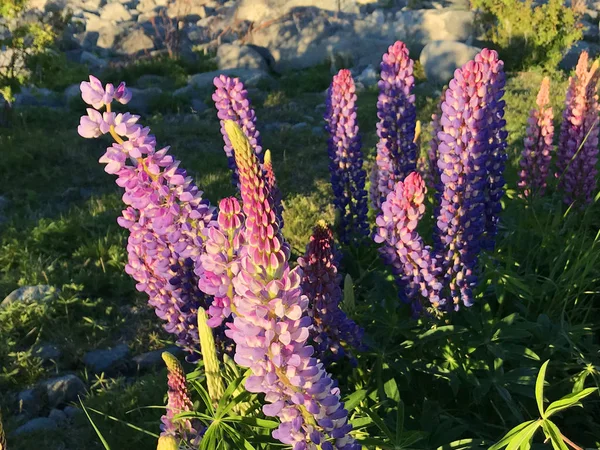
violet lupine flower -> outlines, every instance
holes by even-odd
[[[224,142],[224,150],[227,156],[229,167],[232,171],[232,181],[235,186],[239,186],[237,170],[233,153],[233,148],[225,131],[224,124],[225,120],[232,120],[240,126],[248,138],[255,153],[262,164],[263,159],[261,139],[260,134],[256,127],[256,115],[254,110],[248,97],[248,93],[243,84],[238,78],[233,78],[223,75],[214,78],[213,83],[216,89],[212,96],[216,108],[221,127],[221,132]]]
[[[502,98],[504,94],[504,88],[506,80],[503,61],[499,60],[497,51],[485,49],[475,56],[475,62],[483,64],[483,73],[487,78],[483,80],[490,92],[488,111],[488,125],[490,132],[490,146],[486,160],[487,179],[485,193],[485,233],[481,244],[483,248],[490,250],[494,249],[499,220],[499,213],[503,210],[500,202],[504,192],[504,173],[507,157],[506,149],[507,143],[506,121],[504,117],[505,102]]]
[[[355,87],[350,70],[342,69],[335,75],[327,93],[325,119],[326,123],[326,129],[329,134],[328,147],[330,162],[329,166],[334,197],[334,205],[339,218],[339,237],[341,242],[346,243],[350,241],[351,235],[355,233],[360,236],[367,236],[369,232],[367,217],[368,208],[365,187],[366,173],[363,167],[363,158],[357,120],[357,113]]]
[[[204,253],[200,257],[198,267],[199,287],[206,295],[215,296],[207,312],[210,317],[207,322],[210,327],[216,327],[231,316],[231,303],[233,296],[233,287],[232,280],[239,271],[239,264],[240,252],[245,241],[243,233],[244,219],[240,204],[236,198],[232,197],[220,200],[217,222],[219,227],[209,227],[205,229],[206,240]]]
[[[266,183],[275,208],[276,214],[279,221],[279,229],[283,229],[284,225],[283,216],[283,209],[282,196],[281,192],[278,188],[272,164],[271,154],[270,150],[266,150],[264,156],[263,170]]]
[[[552,107],[548,106],[550,99],[550,78],[544,77],[536,101],[537,107],[530,111],[524,144],[524,148],[521,155],[519,176],[520,180],[518,184],[524,197],[536,195],[542,196],[546,190],[548,173],[552,156],[552,146],[554,134],[553,115]]]
[[[233,280],[235,293],[233,299],[233,320],[227,333],[236,343],[235,361],[242,367],[251,368],[252,374],[245,382],[247,391],[264,393],[267,404],[262,407],[267,416],[277,416],[282,423],[273,432],[273,437],[297,450],[336,449],[359,450],[360,446],[349,435],[352,426],[347,422],[347,412],[340,401],[339,390],[320,362],[313,356],[314,349],[305,343],[309,336],[310,319],[306,314],[308,300],[300,288],[302,273],[300,268],[291,270],[288,263],[289,251],[278,228],[278,223],[258,160],[242,130],[233,121],[226,121],[225,126],[233,147],[240,178],[243,209],[246,217],[245,228],[246,244],[240,259],[240,270]]]
[[[189,397],[185,373],[179,361],[171,354],[167,352],[163,352],[162,357],[168,369],[167,380],[168,387],[167,396],[166,414],[161,417],[161,437],[172,437],[181,444],[193,448],[198,448],[204,431],[198,420],[182,419],[175,419],[175,415],[185,412],[189,412],[194,410],[193,405]]]
[[[372,198],[373,208],[378,211],[387,194],[394,189],[394,182],[404,180],[408,174],[416,170],[417,156],[417,149],[414,141],[415,135],[416,116],[415,97],[412,92],[414,87],[413,62],[410,58],[408,49],[403,42],[397,41],[388,48],[388,53],[384,54],[381,64],[381,79],[378,83],[379,91],[377,106],[377,115],[379,120],[377,124],[377,133],[379,140],[377,147],[378,184],[379,196]]]
[[[136,288],[149,296],[149,304],[154,307],[157,315],[167,323],[163,326],[167,331],[176,335],[178,344],[190,352],[189,359],[193,360],[198,358],[197,308],[207,306],[207,299],[198,287],[198,278],[194,271],[196,262],[203,248],[202,230],[214,221],[214,208],[202,197],[202,193],[174,158],[168,154],[168,147],[157,151],[155,138],[137,122],[138,116],[112,113],[110,102],[104,103],[106,110],[98,120],[99,111],[88,109],[88,116],[82,117],[79,132],[83,137],[91,137],[108,132],[118,141],[110,146],[99,162],[106,164],[105,172],[117,175],[117,184],[124,189],[123,200],[127,207],[118,219],[119,225],[129,230],[128,245],[128,262],[125,271],[137,281]],[[83,82],[81,86],[83,99],[98,104],[101,96],[103,102],[109,98],[110,88],[102,97],[95,79],[90,83]],[[127,91],[120,93],[122,99],[131,98]]]
[[[400,296],[403,301],[410,304],[416,316],[422,311],[423,307],[429,305],[438,308],[446,303],[440,296],[442,285],[438,280],[439,272],[437,264],[430,247],[424,245],[423,241],[416,229],[418,224],[425,212],[424,200],[427,189],[422,178],[417,172],[413,172],[403,181],[398,181],[382,205],[382,211],[376,220],[375,242],[385,244],[380,248],[380,252],[385,262],[391,266],[400,290]]]
[[[354,363],[356,359],[351,356],[349,347],[360,349],[362,345],[363,330],[340,309],[340,303],[343,297],[341,286],[342,278],[338,271],[338,260],[332,231],[322,219],[315,227],[304,256],[298,259],[298,265],[302,268],[303,274],[301,287],[303,292],[309,299],[308,315],[312,318],[311,337],[315,344],[316,356],[326,364],[330,362],[340,360],[347,352]]]
[[[490,154],[490,142],[493,137],[490,125],[494,92],[486,86],[490,79],[489,65],[474,61],[470,61],[461,68],[456,70],[445,95],[440,122],[443,129],[439,132],[438,165],[443,190],[440,195],[440,201],[435,230],[436,253],[443,271],[444,283],[449,289],[449,300],[456,310],[461,302],[466,306],[470,306],[474,300],[472,290],[477,284],[477,263],[486,222],[486,203],[485,192],[488,185],[487,159]]]
[[[597,93],[600,74],[597,60],[588,70],[588,53],[584,51],[580,55],[574,76],[569,79],[569,86],[566,97],[559,139],[556,175],[559,179],[559,186],[564,194],[564,202],[568,204],[576,202],[581,206],[590,203],[597,184],[598,137],[600,128],[598,124],[600,108]]]

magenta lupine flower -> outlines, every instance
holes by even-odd
[[[246,242],[240,261],[240,270],[233,280],[235,293],[233,299],[233,320],[227,333],[236,343],[235,361],[240,365],[251,369],[252,374],[246,381],[247,391],[264,393],[267,404],[262,408],[265,415],[278,417],[281,423],[272,436],[296,450],[336,449],[359,450],[359,446],[349,435],[351,428],[347,421],[347,412],[340,401],[339,390],[320,362],[313,356],[314,349],[305,343],[309,336],[310,318],[306,315],[308,300],[300,288],[302,273],[300,268],[291,270],[288,263],[289,249],[282,238],[274,210],[259,163],[242,131],[234,122],[229,121],[224,124],[232,143],[240,178],[243,208],[246,218],[244,235]]]
[[[365,187],[366,173],[363,167],[363,158],[357,120],[357,114],[355,86],[350,70],[342,69],[335,75],[327,93],[325,118],[326,124],[326,129],[329,134],[328,145],[328,152],[330,160],[329,166],[334,197],[334,206],[339,217],[338,229],[340,241],[348,244],[352,235],[367,236],[369,232],[367,217],[368,208]]]
[[[444,274],[444,285],[448,286],[450,299],[455,309],[462,303],[469,307],[473,301],[473,289],[477,282],[477,263],[486,222],[486,201],[485,192],[488,187],[488,158],[492,152],[493,133],[494,128],[489,125],[493,122],[494,91],[487,86],[491,78],[489,64],[471,61],[455,71],[454,77],[445,93],[440,122],[443,129],[439,132],[438,165],[442,187],[435,231],[436,251]]]
[[[381,64],[381,79],[378,83],[379,91],[377,106],[377,115],[379,120],[377,124],[377,133],[379,140],[377,147],[378,184],[379,196],[372,199],[374,209],[378,211],[387,194],[394,189],[395,182],[404,180],[408,174],[416,170],[417,156],[416,146],[414,142],[416,119],[415,97],[412,92],[414,87],[413,62],[410,58],[408,49],[403,42],[397,41],[388,48],[388,53],[384,54]]]
[[[488,125],[490,136],[490,142],[486,164],[487,179],[485,193],[485,233],[481,244],[483,248],[490,250],[494,249],[499,220],[499,215],[501,211],[501,199],[504,193],[504,173],[507,157],[506,149],[507,143],[506,121],[504,117],[505,102],[502,98],[504,94],[504,88],[506,80],[503,61],[499,60],[497,51],[484,49],[475,56],[475,62],[483,65],[482,73],[487,77],[483,81],[489,91],[489,104],[487,108]]]
[[[256,127],[256,115],[254,110],[248,97],[248,93],[243,84],[238,78],[234,78],[224,75],[220,75],[219,77],[215,77],[213,83],[216,89],[212,96],[217,112],[221,127],[221,132],[224,142],[224,150],[228,159],[229,167],[232,171],[232,181],[234,185],[239,186],[237,170],[233,153],[233,148],[225,131],[224,124],[225,120],[232,120],[240,126],[249,140],[253,149],[262,164],[263,159],[261,139],[260,133]]]
[[[233,296],[233,287],[232,280],[239,272],[239,264],[240,252],[245,242],[243,233],[244,219],[240,204],[236,198],[232,197],[220,200],[217,222],[219,227],[209,227],[205,229],[206,240],[204,253],[199,258],[200,263],[197,267],[199,278],[199,288],[206,294],[215,297],[207,311],[210,318],[207,322],[210,327],[216,327],[231,316],[231,303]]]
[[[338,271],[338,261],[333,234],[331,230],[324,221],[319,221],[314,230],[304,256],[298,259],[298,265],[302,268],[303,274],[301,287],[303,292],[309,299],[308,315],[312,318],[311,337],[315,345],[316,355],[320,360],[326,363],[339,360],[348,352],[352,362],[356,361],[351,355],[351,347],[358,349],[362,347],[363,330],[340,309],[340,303],[343,297],[341,286],[342,278]]]
[[[524,148],[521,155],[519,176],[520,180],[518,184],[524,197],[536,195],[542,196],[546,190],[548,173],[552,156],[552,147],[554,132],[552,107],[548,106],[550,101],[550,78],[544,77],[536,101],[537,107],[530,111],[524,144]]]
[[[128,90],[124,82],[120,83],[116,90],[113,85],[109,83],[105,86],[103,86],[99,79],[91,75],[89,76],[89,82],[83,82],[80,84],[80,88],[84,102],[90,105],[95,109],[100,109],[105,106],[110,104],[113,100],[117,100],[120,103],[125,104],[129,102],[131,98],[131,91]]]
[[[569,79],[569,86],[566,97],[557,152],[557,171],[556,175],[559,179],[559,187],[563,192],[565,203],[570,204],[576,202],[582,206],[591,202],[597,183],[598,138],[599,130],[598,122],[600,109],[597,92],[600,78],[600,72],[597,61],[588,69],[588,54],[584,51],[580,55],[574,76]]]
[[[214,221],[214,207],[202,198],[202,193],[174,158],[168,154],[168,147],[157,151],[155,138],[137,122],[140,117],[129,114],[116,114],[110,111],[110,102],[105,103],[113,89],[109,87],[103,96],[99,90],[96,78],[90,83],[82,83],[82,97],[87,101],[99,104],[98,98],[103,98],[102,103],[106,108],[104,114],[88,108],[88,116],[82,117],[79,132],[83,137],[92,137],[109,132],[117,140],[100,159],[108,173],[117,175],[116,183],[125,190],[123,200],[127,207],[117,222],[131,233],[128,238],[128,263],[124,270],[137,281],[136,289],[149,295],[149,304],[154,307],[157,315],[166,322],[164,326],[167,331],[176,335],[178,344],[190,352],[189,358],[195,359],[198,355],[197,307],[207,307],[207,299],[198,287],[198,278],[194,271],[196,263],[203,247],[202,230]],[[122,99],[130,98],[130,93],[118,90]]]
[[[175,415],[185,412],[190,412],[194,410],[188,392],[185,373],[179,361],[171,353],[163,352],[162,357],[168,369],[167,378],[167,387],[168,385],[166,412],[161,418],[161,436],[172,436],[179,443],[197,449],[202,438],[202,432],[200,424],[197,420],[181,419],[175,419]]]
[[[417,172],[413,172],[403,181],[398,181],[382,205],[382,211],[376,220],[375,242],[384,244],[379,250],[385,262],[391,266],[400,290],[400,296],[403,301],[411,304],[414,314],[418,315],[424,306],[433,306],[437,308],[445,304],[445,300],[440,298],[440,293],[442,286],[438,279],[439,273],[437,262],[433,256],[431,248],[425,245],[416,229],[425,212],[424,200],[427,189],[422,178]]]

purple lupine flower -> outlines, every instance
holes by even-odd
[[[362,342],[363,330],[340,309],[340,305],[343,295],[340,285],[342,278],[338,271],[338,256],[336,252],[333,234],[331,230],[324,221],[319,221],[314,230],[304,256],[298,259],[298,265],[302,268],[303,274],[301,287],[303,292],[309,299],[308,315],[312,318],[311,337],[315,345],[316,355],[319,359],[327,364],[332,361],[340,360],[347,352],[350,356],[351,361],[355,362],[348,347],[362,348]]]
[[[435,230],[436,253],[443,271],[444,283],[449,289],[449,300],[456,310],[461,302],[467,306],[471,305],[473,301],[472,289],[477,285],[477,263],[486,222],[485,211],[486,211],[485,192],[488,185],[487,159],[490,154],[490,143],[494,137],[490,126],[494,93],[487,85],[490,79],[489,65],[474,61],[470,61],[461,68],[456,70],[445,95],[440,122],[443,129],[439,132],[438,165],[443,190],[440,195],[440,201]]]
[[[161,436],[170,436],[180,443],[187,447],[198,448],[204,430],[199,421],[187,419],[175,419],[175,416],[180,413],[193,411],[193,405],[189,397],[185,373],[179,361],[171,354],[167,352],[163,352],[162,357],[168,369],[167,378],[167,383],[168,387],[167,396],[166,414],[161,417]]]
[[[279,190],[273,168],[270,150],[266,150],[264,156],[263,170],[265,179],[276,213],[279,223],[279,228],[283,229],[284,225],[283,216],[283,204],[281,191]]]
[[[424,245],[423,241],[416,229],[425,211],[424,199],[427,189],[422,178],[417,172],[413,172],[403,181],[398,181],[382,205],[382,211],[376,220],[375,242],[385,244],[380,248],[380,252],[385,262],[390,265],[400,288],[400,296],[403,301],[411,304],[414,314],[418,315],[424,306],[428,305],[438,308],[445,304],[445,300],[440,298],[442,285],[439,281],[439,269],[430,247]]]
[[[223,75],[214,78],[213,83],[216,89],[212,96],[220,122],[224,145],[224,150],[227,156],[229,167],[232,172],[232,181],[234,185],[239,187],[237,169],[233,152],[233,148],[225,131],[224,124],[225,120],[232,120],[238,124],[248,138],[255,153],[258,157],[261,164],[263,160],[261,137],[256,125],[256,115],[254,110],[248,97],[248,93],[243,84],[238,78],[233,78]]]
[[[341,242],[348,243],[353,233],[361,236],[367,236],[369,232],[367,217],[368,208],[365,187],[366,173],[363,167],[363,158],[357,120],[357,113],[355,87],[350,70],[342,69],[335,75],[327,93],[325,119],[329,137],[328,142],[329,166],[334,197],[334,205],[339,218],[339,237]]]
[[[97,110],[110,104],[114,99],[123,104],[129,103],[131,97],[131,91],[127,89],[125,83],[123,82],[115,89],[113,85],[109,83],[105,86],[103,86],[100,80],[90,74],[89,82],[83,82],[80,84],[80,88],[84,102],[92,106]]]
[[[504,94],[504,88],[506,80],[503,61],[499,60],[497,51],[484,49],[475,56],[475,62],[482,64],[483,68],[482,72],[487,78],[483,80],[489,91],[488,124],[490,135],[490,146],[486,163],[487,179],[485,193],[485,233],[481,244],[483,248],[490,250],[494,249],[499,220],[499,214],[502,208],[501,199],[504,194],[504,173],[507,157],[506,149],[507,143],[506,121],[504,117],[505,102],[502,98]]]
[[[119,225],[129,230],[128,245],[128,262],[125,271],[137,281],[136,288],[149,296],[149,304],[154,307],[157,315],[166,322],[163,328],[176,335],[178,344],[190,352],[189,358],[193,360],[198,358],[197,309],[208,305],[207,299],[198,287],[198,278],[194,271],[196,263],[203,247],[202,230],[214,222],[215,212],[191,179],[168,152],[168,147],[156,151],[156,139],[149,134],[150,130],[138,124],[139,116],[112,113],[109,103],[102,103],[107,109],[98,120],[100,112],[88,109],[88,116],[82,117],[79,131],[82,136],[90,137],[109,132],[116,141],[100,159],[108,173],[117,175],[116,183],[124,189],[123,200],[127,207],[118,219]],[[99,98],[107,99],[114,88],[109,88],[103,96],[94,80],[90,84],[82,83],[82,98],[90,103],[99,104]],[[92,132],[88,120],[92,116],[98,132]],[[130,94],[117,88],[122,99],[127,99]]]
[[[273,432],[273,437],[297,450],[333,449],[359,450],[360,446],[349,435],[351,427],[347,420],[347,412],[340,401],[339,390],[320,362],[313,356],[314,349],[305,343],[309,336],[310,319],[306,314],[308,300],[299,287],[302,275],[300,267],[291,271],[288,263],[289,249],[278,228],[278,222],[259,163],[241,129],[233,121],[226,121],[225,127],[232,143],[240,178],[243,208],[246,218],[244,235],[246,242],[240,260],[240,270],[233,280],[235,293],[233,299],[233,320],[227,333],[236,343],[235,361],[240,365],[251,369],[252,375],[247,378],[245,386],[248,391],[264,393],[267,404],[262,407],[267,416],[277,416],[282,423]]]
[[[598,124],[600,108],[597,93],[600,76],[599,64],[596,60],[588,70],[588,53],[584,51],[580,55],[574,76],[569,79],[569,86],[566,97],[557,152],[557,171],[556,175],[559,179],[559,187],[563,192],[564,203],[570,204],[577,202],[582,206],[590,203],[597,184],[598,137],[600,128]]]
[[[209,227],[205,229],[206,240],[204,253],[200,257],[198,267],[199,287],[205,294],[215,296],[207,312],[210,317],[207,322],[210,327],[217,327],[231,315],[231,303],[233,296],[233,287],[232,280],[239,271],[239,264],[240,252],[244,243],[244,237],[243,233],[244,219],[240,204],[236,198],[232,197],[220,200],[217,222],[219,227]]]
[[[548,173],[552,156],[552,146],[554,134],[553,115],[552,107],[548,106],[550,99],[550,78],[544,77],[536,101],[537,107],[530,111],[524,144],[524,148],[521,155],[519,176],[520,180],[518,184],[524,197],[537,195],[542,196],[546,190]]]
[[[381,63],[381,79],[378,83],[379,91],[377,106],[377,115],[379,120],[377,124],[377,133],[379,140],[377,147],[378,184],[379,196],[371,199],[375,210],[379,211],[382,203],[389,192],[393,190],[396,181],[404,180],[408,174],[416,170],[417,156],[416,146],[414,142],[416,119],[415,97],[412,92],[414,87],[413,62],[409,56],[409,50],[403,42],[397,41],[388,48],[388,53],[384,54]]]

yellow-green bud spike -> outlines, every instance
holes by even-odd
[[[234,150],[236,162],[239,166],[242,164],[247,167],[251,164],[253,153],[252,149],[247,137],[237,123],[231,120],[226,120],[224,123],[224,127],[228,137]]]
[[[170,372],[178,372],[183,373],[183,368],[181,364],[177,358],[175,356],[168,352],[163,352],[162,354],[162,358]]]
[[[264,164],[267,165],[272,165],[272,161],[271,152],[268,148],[265,152],[264,157]]]
[[[207,316],[204,309],[198,308],[198,326],[201,350],[203,360],[209,395],[216,405],[223,395],[225,390],[223,381],[221,377],[221,369],[217,355],[215,343],[212,330],[207,323]]]
[[[414,141],[413,139],[413,143],[416,143],[418,140],[421,134],[422,130],[421,121],[417,119],[416,123]]]
[[[176,440],[173,436],[169,436],[167,435],[165,436],[160,436],[158,441],[157,450],[179,450],[179,446]]]
[[[328,226],[327,222],[323,219],[319,219],[316,225],[321,228],[326,229],[328,228]]]
[[[348,314],[354,311],[355,307],[355,297],[354,290],[353,281],[350,275],[346,274],[344,281],[344,291],[343,310]]]

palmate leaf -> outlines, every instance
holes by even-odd
[[[505,450],[515,450],[524,448],[526,449],[530,448],[530,442],[536,432],[541,425],[541,421],[539,419],[525,428],[513,438],[510,441]]]
[[[544,420],[543,424],[543,428],[546,435],[550,440],[554,449],[555,450],[569,450],[561,437],[561,434],[558,428],[554,423],[549,420]]]
[[[512,429],[498,442],[489,448],[488,450],[499,450],[507,446],[511,441],[515,437],[529,426],[535,423],[536,421],[532,420],[530,421],[524,422],[516,426]]]
[[[596,388],[588,388],[576,393],[571,393],[552,403],[548,407],[545,412],[545,419],[556,413],[565,409],[575,406],[582,406],[580,400],[599,390]]]

